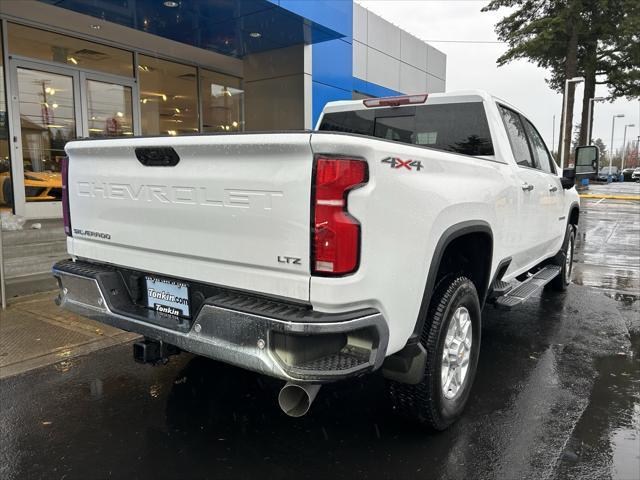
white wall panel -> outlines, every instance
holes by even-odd
[[[426,71],[430,74],[435,76],[441,79],[446,79],[446,55],[433,47],[427,44],[427,67]]]
[[[400,61],[390,56],[380,52],[375,49],[369,47],[367,50],[367,81],[398,91],[400,90],[399,73],[400,75]]]
[[[353,6],[353,39],[365,44],[367,43],[367,19],[368,13],[366,9],[358,4],[354,3]]]
[[[439,78],[429,74],[427,74],[427,93],[438,93],[445,92],[446,86],[445,81]]]
[[[400,86],[399,91],[408,94],[427,93],[427,80],[425,72],[407,64],[401,62],[400,67]]]
[[[428,44],[371,12],[354,2],[353,9],[353,76],[371,83],[406,93],[441,92],[445,91],[446,69],[446,55]]]
[[[417,68],[423,71],[427,71],[427,45],[419,39],[401,30],[401,53],[400,60],[405,63]]]
[[[367,47],[366,45],[354,40],[353,43],[353,76],[354,76],[363,80],[367,80]]]
[[[400,60],[400,36],[401,30],[389,22],[368,11],[368,34],[367,42],[369,46]]]

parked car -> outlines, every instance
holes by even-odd
[[[624,182],[625,181],[632,181],[632,175],[635,170],[634,166],[630,168],[626,168],[622,170],[622,174]]]
[[[612,181],[619,181],[620,172],[619,167],[615,166],[608,166],[600,169],[598,176],[598,180],[604,181],[608,181],[610,175]]]
[[[640,167],[637,167],[632,174],[632,180],[640,182]]]
[[[462,414],[475,376],[480,349],[481,309],[489,303],[506,310],[519,304],[546,285],[564,291],[570,282],[579,208],[573,168],[560,173],[537,129],[519,110],[500,99],[478,91],[332,102],[327,104],[314,132],[250,133],[76,141],[67,143],[63,175],[63,209],[70,259],[52,267],[60,285],[59,304],[65,309],[147,337],[133,346],[136,361],[163,364],[170,355],[185,350],[287,381],[279,395],[280,408],[291,416],[305,415],[322,384],[379,370],[387,380],[389,396],[397,411],[421,424],[443,430]],[[597,163],[597,147],[580,147],[592,152]]]
[[[60,200],[62,183],[60,172],[53,172],[49,171],[41,172],[24,171],[24,181],[26,200],[31,202],[36,201],[43,201]],[[10,170],[0,172],[0,204],[13,205],[13,194],[10,174]]]

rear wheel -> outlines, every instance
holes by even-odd
[[[477,367],[480,342],[480,304],[474,284],[464,276],[455,277],[451,276],[442,280],[434,292],[420,340],[427,353],[424,375],[420,383],[412,385],[389,381],[389,392],[394,409],[401,415],[420,424],[442,431],[458,419],[461,415],[467,402]]]
[[[562,248],[556,255],[553,260],[553,263],[561,267],[560,274],[553,279],[549,284],[552,289],[556,291],[565,291],[570,283],[571,279],[574,254],[576,231],[574,225],[568,224]]]

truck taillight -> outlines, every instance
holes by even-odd
[[[63,215],[64,229],[67,236],[72,236],[71,223],[69,205],[68,182],[68,177],[69,161],[68,157],[63,157],[61,164],[62,190],[62,205]]]
[[[314,275],[339,276],[354,272],[358,268],[360,251],[360,223],[347,212],[347,198],[349,191],[367,182],[368,178],[367,163],[363,160],[339,157],[318,156],[315,160],[313,203],[311,267]]]

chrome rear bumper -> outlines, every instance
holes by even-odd
[[[67,310],[112,326],[171,344],[187,351],[281,379],[299,382],[327,382],[375,370],[381,366],[385,356],[388,339],[388,327],[381,313],[371,309],[337,315],[305,310],[282,303],[228,291],[206,299],[192,320],[182,319],[153,311],[134,303],[121,273],[113,267],[85,262],[62,261],[53,266],[53,273],[60,285],[59,305]]]

